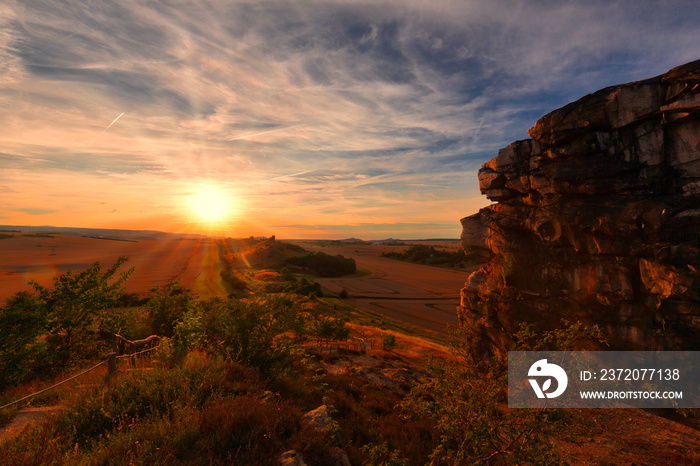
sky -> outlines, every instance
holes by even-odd
[[[4,0],[0,12],[0,224],[161,230],[242,237],[276,235],[281,238],[459,238],[460,220],[490,203],[478,191],[477,169],[511,141],[527,138],[527,130],[543,115],[600,88],[659,75],[676,66],[700,58],[700,1],[582,0],[284,1]]]

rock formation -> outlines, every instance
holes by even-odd
[[[603,89],[542,117],[529,132],[531,139],[517,141],[502,150],[479,170],[480,191],[496,203],[463,220],[462,244],[467,252],[486,252],[491,260],[470,276],[461,292],[460,321],[477,323],[492,350],[506,351],[520,322],[533,323],[539,330],[561,327],[561,319],[596,323],[610,332],[613,349],[700,349],[700,60],[676,68],[659,77]]]

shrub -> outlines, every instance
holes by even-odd
[[[160,288],[152,288],[150,296],[146,307],[152,321],[152,325],[154,332],[160,336],[173,336],[175,323],[185,314],[192,304],[193,300],[190,289],[180,284],[180,281],[172,281]]]
[[[395,336],[390,334],[384,337],[382,341],[382,346],[383,350],[387,351],[391,351],[392,350],[397,346],[397,342]]]
[[[415,386],[401,405],[409,416],[435,420],[440,440],[431,457],[432,463],[467,464],[491,464],[496,461],[507,464],[558,464],[554,448],[549,441],[551,435],[564,428],[566,417],[552,410],[542,409],[506,409],[502,408],[507,392],[507,364],[503,357],[479,357],[473,349],[483,347],[474,328],[464,327],[452,335],[451,346],[455,358],[444,361],[430,361],[428,368],[430,375],[427,381]],[[602,340],[599,328],[564,322],[565,328],[536,334],[531,327],[523,325],[516,336],[516,350],[540,350],[543,344],[558,350],[573,350],[583,340],[591,338]]]
[[[350,334],[350,329],[344,320],[325,317],[315,321],[313,325],[313,334],[321,338],[326,338],[334,340],[344,340],[348,338]]]
[[[248,464],[271,461],[273,453],[278,453],[282,442],[291,435],[298,424],[300,412],[282,401],[261,404],[259,394],[265,387],[258,372],[233,362],[225,362],[194,352],[187,357],[181,366],[166,370],[160,368],[119,377],[102,389],[85,392],[66,410],[14,441],[0,446],[0,462],[7,464],[164,464],[192,461],[197,464],[223,463]]]
[[[390,452],[387,442],[378,445],[370,444],[364,445],[361,451],[369,457],[368,466],[408,466],[406,460],[400,456],[400,452],[395,450]]]
[[[227,290],[227,291],[232,292],[240,290],[244,290],[248,288],[247,282],[231,272],[227,270],[221,270],[220,274],[223,283]]]
[[[293,273],[289,271],[289,269],[285,267],[282,267],[279,271],[280,277],[285,281],[290,282],[294,282],[297,280],[296,279]]]
[[[188,348],[198,347],[228,359],[246,363],[258,368],[270,376],[284,373],[290,366],[290,361],[297,350],[293,345],[294,340],[305,333],[306,318],[299,301],[282,296],[274,295],[245,300],[232,300],[224,301],[216,299],[205,301],[191,308],[178,322],[176,331],[179,344]]]
[[[290,283],[287,289],[290,292],[301,295],[306,296],[311,296],[313,293],[316,297],[323,296],[321,285],[317,282],[310,282],[307,278],[302,277],[298,282]]]

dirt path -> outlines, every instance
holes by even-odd
[[[32,425],[42,422],[65,408],[57,404],[56,406],[48,406],[32,408],[27,408],[20,410],[10,423],[0,429],[0,445],[11,439],[16,437],[26,428]]]

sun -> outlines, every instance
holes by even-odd
[[[211,223],[217,223],[222,221],[231,214],[231,204],[225,193],[219,189],[210,187],[206,187],[199,190],[190,197],[190,209],[200,220]]]

